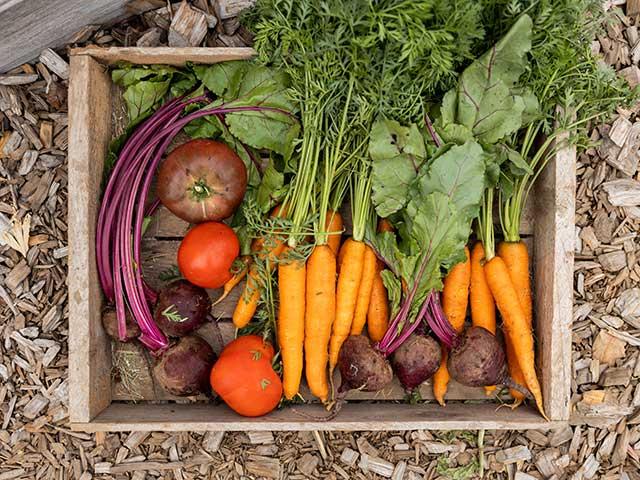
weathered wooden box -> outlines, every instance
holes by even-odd
[[[72,52],[69,100],[69,258],[70,340],[69,351],[70,383],[70,418],[73,429],[88,431],[153,430],[357,430],[450,429],[522,429],[555,427],[568,420],[571,371],[571,340],[575,181],[575,151],[569,148],[560,151],[539,180],[537,188],[530,200],[531,207],[526,213],[522,232],[533,251],[537,353],[538,368],[550,422],[546,422],[532,407],[498,408],[496,401],[486,401],[483,390],[451,385],[448,405],[443,408],[433,401],[412,406],[401,402],[402,392],[398,385],[373,395],[355,394],[336,418],[328,422],[311,420],[305,413],[317,416],[326,414],[320,405],[301,405],[276,411],[265,417],[253,419],[240,417],[225,406],[205,399],[177,400],[152,390],[135,398],[123,391],[112,377],[112,346],[101,325],[102,296],[97,275],[95,256],[95,229],[103,167],[109,141],[121,126],[123,113],[119,89],[112,84],[107,66],[119,61],[146,64],[184,65],[187,61],[205,64],[252,57],[253,50],[245,48],[114,48],[104,49],[92,48]],[[188,226],[161,208],[145,238],[145,275],[152,285],[157,284],[159,271],[173,263],[178,243]],[[213,313],[228,317],[235,298]],[[231,334],[229,323],[221,323],[222,338]],[[426,384],[422,389],[423,398],[431,398],[431,387]]]

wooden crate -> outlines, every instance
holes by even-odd
[[[95,231],[103,166],[109,141],[118,130],[123,112],[118,88],[112,84],[107,66],[120,61],[144,64],[184,65],[187,61],[206,64],[252,57],[253,51],[247,48],[89,48],[72,51],[69,102],[69,262],[70,336],[69,350],[70,388],[70,421],[73,429],[87,431],[164,430],[391,430],[414,429],[507,429],[554,428],[568,421],[571,371],[571,339],[575,182],[575,151],[571,148],[562,149],[540,178],[523,223],[523,232],[534,254],[533,260],[538,368],[544,395],[545,408],[552,421],[547,422],[530,406],[512,411],[485,399],[483,391],[452,384],[448,397],[450,401],[444,409],[433,401],[413,406],[400,402],[402,391],[396,383],[386,391],[373,394],[355,393],[337,417],[329,422],[310,420],[309,415],[322,417],[325,413],[319,404],[302,405],[277,411],[257,419],[239,417],[225,406],[202,398],[191,401],[177,400],[148,388],[134,405],[131,395],[112,382],[112,345],[102,328],[100,316],[103,302],[98,280],[95,257]],[[163,268],[174,263],[176,247],[188,225],[160,208],[144,240],[145,262],[142,269],[152,286]],[[231,333],[228,322],[218,328],[210,324],[201,332],[217,349]],[[234,298],[218,307],[215,314],[228,317]],[[429,384],[422,387],[424,398],[432,398]]]

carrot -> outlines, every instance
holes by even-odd
[[[336,311],[330,343],[329,355],[331,372],[337,364],[340,348],[350,333],[358,296],[358,292],[362,276],[366,246],[363,242],[358,241],[348,238],[341,247],[344,253],[339,272],[336,295]]]
[[[481,241],[477,241],[474,246],[471,255],[471,273],[470,296],[471,317],[472,325],[485,328],[495,335],[496,329],[496,320],[495,303],[490,290],[486,282],[483,264],[485,257],[484,247]],[[487,395],[493,394],[496,388],[495,386],[485,386],[485,391]]]
[[[327,237],[327,242],[336,257],[340,248],[342,229],[343,231],[343,220],[341,214],[337,211],[328,210],[326,215],[325,224],[325,230],[328,232],[337,232],[335,233],[330,233]]]
[[[243,292],[239,299],[232,316],[233,322],[236,328],[241,328],[247,325],[250,321],[255,313],[261,294],[258,266],[254,262],[249,268],[247,279]],[[266,259],[271,269],[275,268],[276,260],[284,250],[285,246],[284,239],[277,237],[273,237],[273,244],[268,252],[264,252],[265,246],[265,238],[261,237],[254,240],[251,247],[253,252],[260,252],[258,255],[260,259]],[[280,217],[285,216],[288,208],[279,205],[272,210],[270,217]]]
[[[305,317],[305,302],[306,266],[304,260],[294,260],[287,263],[280,263],[278,267],[279,305],[277,333],[283,364],[283,386],[285,397],[290,400],[298,394],[303,366],[303,352]]]
[[[465,246],[465,252],[466,260],[454,266],[445,278],[442,296],[442,305],[443,311],[453,328],[460,333],[463,329],[467,311],[469,287],[471,275],[471,268],[469,256],[469,250]],[[441,405],[445,404],[444,398],[450,377],[447,366],[448,354],[443,346],[443,355],[440,366],[434,375],[433,380],[433,389],[435,398]]]
[[[377,267],[378,260],[372,248],[365,244],[365,251],[363,261],[364,262],[359,290],[351,328],[351,335],[357,335],[361,334],[367,319],[367,313],[369,308],[374,281],[378,274]]]
[[[509,271],[510,277],[516,290],[521,305],[527,318],[529,327],[532,328],[532,321],[533,317],[529,267],[529,255],[526,245],[521,241],[516,242],[501,242],[498,246],[498,254],[504,261]],[[521,385],[525,385],[525,380],[516,358],[510,341],[507,338],[506,347],[509,370],[511,378],[517,383]],[[524,394],[511,388],[510,393],[515,400],[512,408],[516,407],[524,401]]]
[[[375,342],[379,342],[384,336],[388,327],[389,315],[389,309],[387,292],[380,273],[383,269],[383,263],[379,261],[376,263],[377,269],[373,284],[369,306],[367,314],[367,328],[370,339]]]
[[[366,320],[369,337],[372,341],[377,342],[381,341],[387,329],[390,315],[387,291],[382,279],[381,273],[384,269],[384,263],[378,259],[376,261],[376,271],[372,287],[371,296]],[[390,232],[394,231],[393,227],[387,219],[381,218],[378,222],[378,232]]]
[[[324,402],[328,399],[329,390],[326,369],[328,357],[328,346],[335,317],[336,303],[336,260],[332,250],[328,245],[317,245],[307,261],[304,347],[305,353],[305,368],[307,383],[312,393]]]
[[[527,386],[534,398],[540,413],[546,418],[542,401],[542,394],[535,368],[535,357],[533,336],[531,327],[528,323],[526,314],[519,301],[517,292],[511,280],[507,266],[501,257],[495,256],[485,263],[485,276],[502,317],[506,334],[510,338],[516,358],[521,369]]]
[[[217,305],[226,298],[229,294],[247,274],[250,265],[252,261],[251,255],[242,255],[239,259],[242,264],[241,266],[235,274],[233,274],[232,278],[225,283],[223,287],[223,291],[217,300],[212,305]]]

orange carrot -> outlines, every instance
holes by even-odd
[[[495,303],[492,295],[485,278],[483,263],[485,259],[485,254],[482,242],[479,241],[474,244],[471,255],[471,273],[470,296],[471,319],[472,325],[482,327],[495,334],[496,328],[496,320]],[[485,386],[485,391],[487,395],[494,394],[496,386]]]
[[[326,215],[325,226],[325,230],[328,232],[337,232],[327,235],[327,242],[334,254],[337,256],[340,248],[341,238],[343,227],[343,220],[341,214],[337,211],[328,210]]]
[[[467,309],[469,293],[469,287],[471,275],[471,268],[468,248],[465,247],[465,252],[466,260],[454,266],[445,278],[442,296],[442,305],[443,311],[453,328],[458,332],[463,331]],[[443,346],[443,355],[440,366],[434,375],[433,380],[433,386],[434,396],[439,403],[444,406],[445,402],[444,398],[450,377],[447,366],[448,354]]]
[[[377,269],[371,293],[371,297],[367,315],[367,328],[370,339],[375,342],[379,342],[384,336],[388,327],[389,317],[389,308],[387,292],[380,273],[383,269],[383,262],[377,261]]]
[[[226,298],[229,294],[247,274],[249,267],[251,263],[252,259],[250,255],[244,255],[239,258],[239,260],[242,264],[236,273],[233,274],[232,278],[225,283],[223,287],[223,291],[217,300],[213,304],[214,306],[218,304]]]
[[[533,336],[531,327],[528,323],[526,314],[519,301],[517,292],[511,280],[508,268],[500,256],[496,256],[486,262],[484,266],[486,279],[502,317],[506,334],[510,339],[516,357],[525,379],[526,385],[533,396],[540,413],[546,418],[542,401],[542,394],[535,368],[535,356]]]
[[[351,335],[357,335],[361,334],[367,319],[367,313],[369,308],[374,281],[378,274],[377,267],[378,260],[372,248],[365,244],[365,251],[363,261],[364,262],[359,290],[351,328]]]
[[[324,402],[328,399],[329,391],[327,375],[328,346],[335,317],[336,303],[336,259],[329,245],[317,245],[307,261],[304,349],[305,353],[305,368],[307,383],[312,393]]]
[[[368,334],[370,339],[375,342],[379,342],[383,337],[388,327],[390,311],[389,310],[388,295],[382,279],[381,273],[384,269],[384,265],[382,261],[378,259],[376,261],[376,273],[374,278],[366,321]],[[393,232],[393,227],[387,219],[381,218],[378,222],[378,232]]]
[[[257,308],[261,293],[258,266],[254,262],[249,268],[248,274],[243,293],[240,297],[232,316],[233,322],[236,328],[241,328],[247,325],[254,315]],[[253,252],[259,252],[258,257],[263,260],[266,259],[272,270],[275,268],[276,260],[284,250],[285,246],[284,239],[277,236],[272,237],[273,244],[268,252],[264,252],[265,246],[265,238],[261,237],[254,240],[251,247]],[[279,205],[272,210],[270,217],[281,217],[286,215],[287,208]]]
[[[278,270],[279,306],[277,332],[283,366],[283,386],[285,397],[290,400],[298,394],[303,366],[303,352],[305,317],[305,302],[306,266],[304,260],[294,260],[288,263],[279,263]]]
[[[533,314],[529,267],[529,257],[527,248],[525,243],[521,241],[519,242],[501,242],[498,246],[498,254],[504,261],[509,271],[510,277],[518,295],[518,298],[526,316],[530,328],[532,328],[532,320]],[[525,378],[520,368],[512,346],[510,341],[507,338],[506,345],[506,350],[510,376],[517,383],[521,385],[525,385]],[[510,388],[510,393],[515,400],[512,408],[516,407],[524,401],[524,395],[520,392]]]
[[[329,353],[330,363],[330,372],[337,365],[340,348],[350,333],[358,295],[364,264],[364,257],[366,245],[362,242],[348,238],[340,249],[345,251],[340,267],[336,295],[336,314],[331,336]]]

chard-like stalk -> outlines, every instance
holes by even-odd
[[[126,331],[126,308],[128,307],[141,330],[140,341],[152,351],[160,352],[168,347],[168,340],[155,323],[149,304],[156,302],[157,294],[144,280],[141,269],[141,242],[145,217],[152,214],[159,204],[157,200],[145,207],[154,174],[167,148],[177,134],[190,122],[200,117],[246,111],[272,111],[292,116],[290,112],[278,108],[249,106],[239,107],[227,107],[223,105],[213,108],[206,108],[181,117],[187,105],[207,100],[206,95],[190,99],[175,99],[167,103],[141,125],[125,144],[114,167],[105,190],[98,218],[96,241],[98,274],[102,289],[108,300],[115,302],[119,336],[124,339]]]

